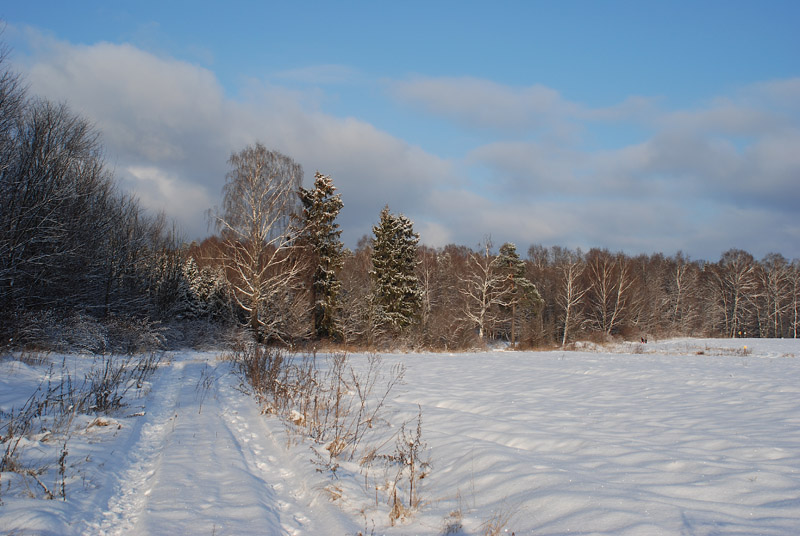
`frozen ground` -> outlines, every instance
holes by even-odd
[[[273,417],[263,416],[254,401],[238,391],[239,381],[213,353],[179,352],[102,427],[91,416],[72,423],[66,466],[66,501],[28,498],[42,495],[30,482],[27,493],[15,474],[1,474],[0,532],[11,534],[364,534],[483,534],[500,525],[498,534],[797,535],[800,516],[800,341],[688,339],[571,351],[452,354],[394,354],[383,357],[387,366],[401,360],[406,366],[405,384],[393,394],[388,412],[396,428],[422,411],[424,438],[432,468],[421,489],[422,508],[400,525],[390,528],[386,498],[354,463],[343,463],[336,476],[315,470],[308,447]],[[7,412],[36,389],[45,368],[6,359],[0,363],[0,410]],[[40,434],[24,444],[22,459],[34,465],[58,458],[59,444]],[[57,462],[39,477],[50,487],[59,479]],[[63,361],[78,371],[88,358],[69,356]],[[355,367],[366,361],[364,356],[352,355]]]

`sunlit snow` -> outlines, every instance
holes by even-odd
[[[239,379],[215,353],[176,352],[126,407],[97,424],[87,415],[72,425],[67,458],[66,501],[32,498],[10,472],[1,474],[0,532],[7,534],[370,534],[482,534],[499,525],[499,534],[698,534],[795,535],[800,519],[800,340],[685,339],[546,352],[503,351],[457,354],[385,354],[384,364],[405,363],[405,383],[393,392],[387,412],[393,427],[371,439],[381,441],[422,412],[423,437],[432,468],[420,486],[421,508],[392,528],[387,497],[366,478],[357,461],[343,462],[336,474],[317,470],[309,445],[274,416],[264,415],[254,400],[240,392]],[[24,403],[48,369],[45,365],[26,365],[6,356],[0,364],[0,410],[6,413]],[[21,460],[47,460],[60,447],[38,435],[26,441]],[[89,357],[50,355],[49,361],[81,371]],[[40,476],[49,487],[58,476],[55,466]],[[366,365],[366,355],[349,356],[355,367]]]

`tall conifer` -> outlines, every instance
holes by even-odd
[[[510,341],[513,347],[516,343],[517,306],[536,309],[542,305],[542,299],[536,287],[526,276],[526,268],[525,263],[519,256],[514,243],[506,243],[501,246],[495,262],[500,269],[506,276],[504,287],[504,302],[511,310]]]
[[[381,212],[379,224],[372,229],[374,234],[372,259],[373,267],[370,273],[373,283],[373,299],[375,303],[377,316],[376,321],[378,329],[385,329],[394,334],[413,323],[419,312],[422,299],[422,292],[415,270],[417,263],[417,248],[419,236],[413,229],[413,222],[403,215],[392,215],[387,205]]]
[[[304,230],[301,239],[303,245],[307,247],[312,262],[313,270],[311,285],[312,314],[315,334],[319,337],[337,338],[340,332],[336,317],[337,299],[341,286],[337,273],[343,263],[343,246],[340,239],[341,231],[336,219],[343,205],[340,194],[336,194],[331,177],[317,172],[315,176],[314,188],[309,190],[300,187],[299,194],[303,207]]]

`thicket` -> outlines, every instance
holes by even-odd
[[[67,105],[29,96],[20,78],[5,67],[7,49],[0,51],[0,327],[3,342],[14,346],[38,344],[52,333],[35,333],[66,325],[76,314],[100,321],[107,334],[127,323],[131,329],[171,316],[181,282],[181,261],[178,255],[178,240],[164,216],[148,216],[131,195],[119,192],[103,161],[99,134],[87,120],[72,112]]]

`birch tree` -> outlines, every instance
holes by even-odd
[[[789,275],[790,280],[789,285],[789,293],[790,307],[789,305],[790,336],[796,339],[800,330],[800,260],[796,259],[791,264]]]
[[[587,295],[588,317],[593,328],[610,336],[621,324],[629,304],[631,291],[634,280],[628,260],[621,254],[613,256],[607,250],[595,250],[589,251],[587,265],[587,273],[591,287]]]
[[[561,324],[562,328],[561,347],[565,346],[574,327],[579,326],[582,320],[582,312],[581,305],[587,292],[591,289],[583,283],[583,277],[586,265],[580,252],[566,251],[556,259],[556,268],[559,278],[559,291],[555,299],[561,310]]]
[[[710,268],[712,291],[712,298],[721,314],[724,332],[728,337],[747,336],[748,318],[755,294],[757,283],[755,272],[756,265],[752,255],[744,251],[736,249],[732,249],[724,252],[718,263]]]
[[[680,250],[675,256],[668,261],[665,273],[665,294],[662,309],[664,316],[663,322],[671,334],[689,334],[696,322],[698,313],[696,303],[699,299],[699,269],[696,263],[691,262]]]
[[[789,330],[785,328],[790,324],[786,320],[787,314],[791,307],[791,266],[782,255],[775,253],[770,253],[759,264],[757,272],[761,290],[759,294],[760,304],[759,310],[764,311],[759,316],[764,318],[762,336],[773,337],[782,337]]]
[[[291,224],[292,217],[298,213],[298,191],[301,185],[303,172],[301,166],[288,157],[276,151],[268,150],[259,142],[231,155],[228,162],[230,167],[223,190],[223,208],[217,210],[214,218],[217,228],[224,240],[224,261],[230,275],[236,302],[247,314],[247,323],[255,340],[259,342],[269,339],[286,340],[289,336],[285,328],[289,317],[295,314],[301,298],[302,288],[300,281],[302,265],[294,250],[299,229]]]
[[[485,343],[490,330],[498,320],[499,307],[506,304],[503,298],[502,287],[505,277],[499,270],[491,252],[492,240],[487,238],[481,246],[482,252],[471,252],[468,258],[467,275],[462,278],[460,291],[466,300],[462,313],[467,321],[471,323],[477,331],[481,342]]]

